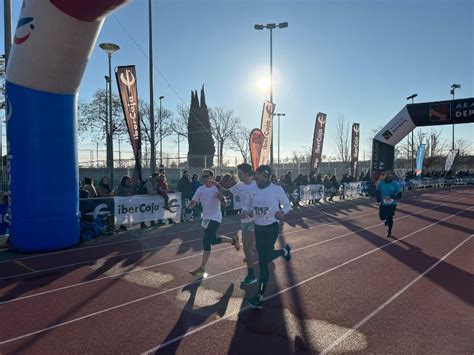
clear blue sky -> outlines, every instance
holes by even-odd
[[[153,0],[155,65],[179,95],[172,90],[159,74],[155,71],[155,100],[162,94],[166,97],[162,104],[174,111],[181,98],[189,105],[191,91],[205,84],[208,106],[222,105],[232,110],[251,128],[259,127],[262,104],[268,95],[257,88],[257,81],[269,71],[269,31],[254,31],[253,24],[288,21],[289,28],[274,30],[274,100],[278,112],[287,113],[281,124],[282,156],[311,146],[315,115],[320,111],[329,114],[324,154],[334,154],[333,136],[338,115],[343,114],[351,121],[361,123],[361,158],[364,151],[370,154],[366,138],[369,130],[387,123],[405,104],[407,95],[418,93],[417,102],[449,99],[451,83],[463,85],[456,97],[472,97],[474,77],[474,5],[472,0],[413,0],[287,1],[237,1]],[[106,20],[97,43],[112,42],[119,44],[121,49],[113,58],[113,65],[136,64],[138,72],[139,97],[148,101],[149,95],[147,58],[122,28],[120,22],[147,55],[148,51],[148,0],[134,0]],[[80,97],[87,99],[97,89],[103,87],[107,66],[106,55],[97,47],[94,51],[82,82]],[[457,126],[456,133],[466,140],[473,141],[474,127],[470,125]],[[21,0],[13,0],[13,23],[17,21]],[[443,127],[443,138],[450,139],[451,126]],[[171,139],[165,148],[176,151]]]

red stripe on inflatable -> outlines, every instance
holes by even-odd
[[[128,2],[129,0],[55,0],[50,0],[51,3],[64,13],[81,21],[92,22],[100,20],[110,12]]]

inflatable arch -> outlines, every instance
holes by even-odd
[[[372,181],[376,181],[381,173],[394,169],[394,147],[414,129],[417,127],[469,123],[474,122],[474,98],[463,99],[423,103],[411,104],[406,105],[373,139],[371,168],[372,174]]]
[[[129,1],[127,0],[24,0],[15,34],[14,41],[8,62],[6,90],[7,94],[7,113],[9,192],[10,242],[14,250],[28,252],[57,249],[75,245],[79,240],[79,206],[76,114],[78,89],[88,61],[106,15]]]

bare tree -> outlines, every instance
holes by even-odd
[[[350,138],[351,140],[350,131],[350,126],[348,121],[344,115],[339,115],[336,125],[336,131],[333,137],[335,145],[337,157],[341,161],[347,164],[350,160]]]
[[[217,143],[218,147],[218,154],[219,162],[218,166],[222,168],[223,162],[223,158],[224,146],[228,141],[232,135],[233,131],[240,125],[240,119],[234,115],[232,110],[225,109],[222,105],[209,110],[209,115],[212,134]]]
[[[155,125],[155,148],[160,144],[160,141],[171,135],[173,132],[172,128],[173,114],[170,110],[162,109],[161,116],[162,121],[161,128],[162,126],[161,138],[160,135],[160,115],[159,110],[154,111],[155,119],[154,121]],[[141,129],[142,139],[149,144],[151,140],[150,117],[150,107],[148,103],[141,100],[139,102],[139,112],[141,124]],[[157,105],[155,102],[155,108]]]
[[[459,150],[459,155],[462,156],[466,156],[470,155],[472,147],[472,143],[467,141],[462,138],[458,138],[455,142],[455,148]]]
[[[448,148],[448,142],[445,140],[441,140],[441,135],[442,131],[440,130],[436,130],[435,128],[431,128],[429,134],[429,157],[432,158],[444,155],[445,151],[450,148]]]
[[[247,164],[249,155],[249,146],[250,130],[240,123],[233,131],[230,137],[229,148],[240,153]]]
[[[84,101],[80,101],[78,107],[78,132],[80,140],[85,140],[90,137],[93,141],[104,141],[107,133],[107,119],[106,114],[108,111],[107,98],[105,89],[98,89],[93,95],[92,100],[88,102]],[[112,125],[114,138],[124,135],[127,131],[120,99],[118,95],[112,94]]]
[[[177,113],[177,117],[173,117],[173,119],[171,123],[171,130],[175,133],[185,137],[188,138],[188,127],[189,107],[188,107],[182,103],[179,103],[176,109]]]

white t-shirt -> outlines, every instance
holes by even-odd
[[[244,182],[240,182],[230,188],[229,191],[233,194],[235,198],[234,197],[235,202],[237,202],[234,206],[235,209],[242,209],[245,207],[247,199],[251,189],[257,186],[255,180],[251,180],[253,181],[249,184],[245,184]],[[253,221],[252,217],[248,217],[246,218],[241,220],[242,223],[249,223]]]
[[[269,225],[278,221],[275,217],[275,214],[279,211],[283,211],[286,215],[291,209],[291,205],[282,187],[272,183],[264,189],[259,188],[256,184],[250,189],[246,204],[245,210],[253,213],[254,223],[261,226]],[[279,208],[281,204],[282,208]]]
[[[203,219],[206,220],[206,219],[213,220],[220,223],[222,222],[221,204],[220,200],[215,197],[216,193],[218,193],[218,190],[216,186],[209,187],[209,188],[202,184],[196,191],[191,201],[200,202],[203,208]]]

